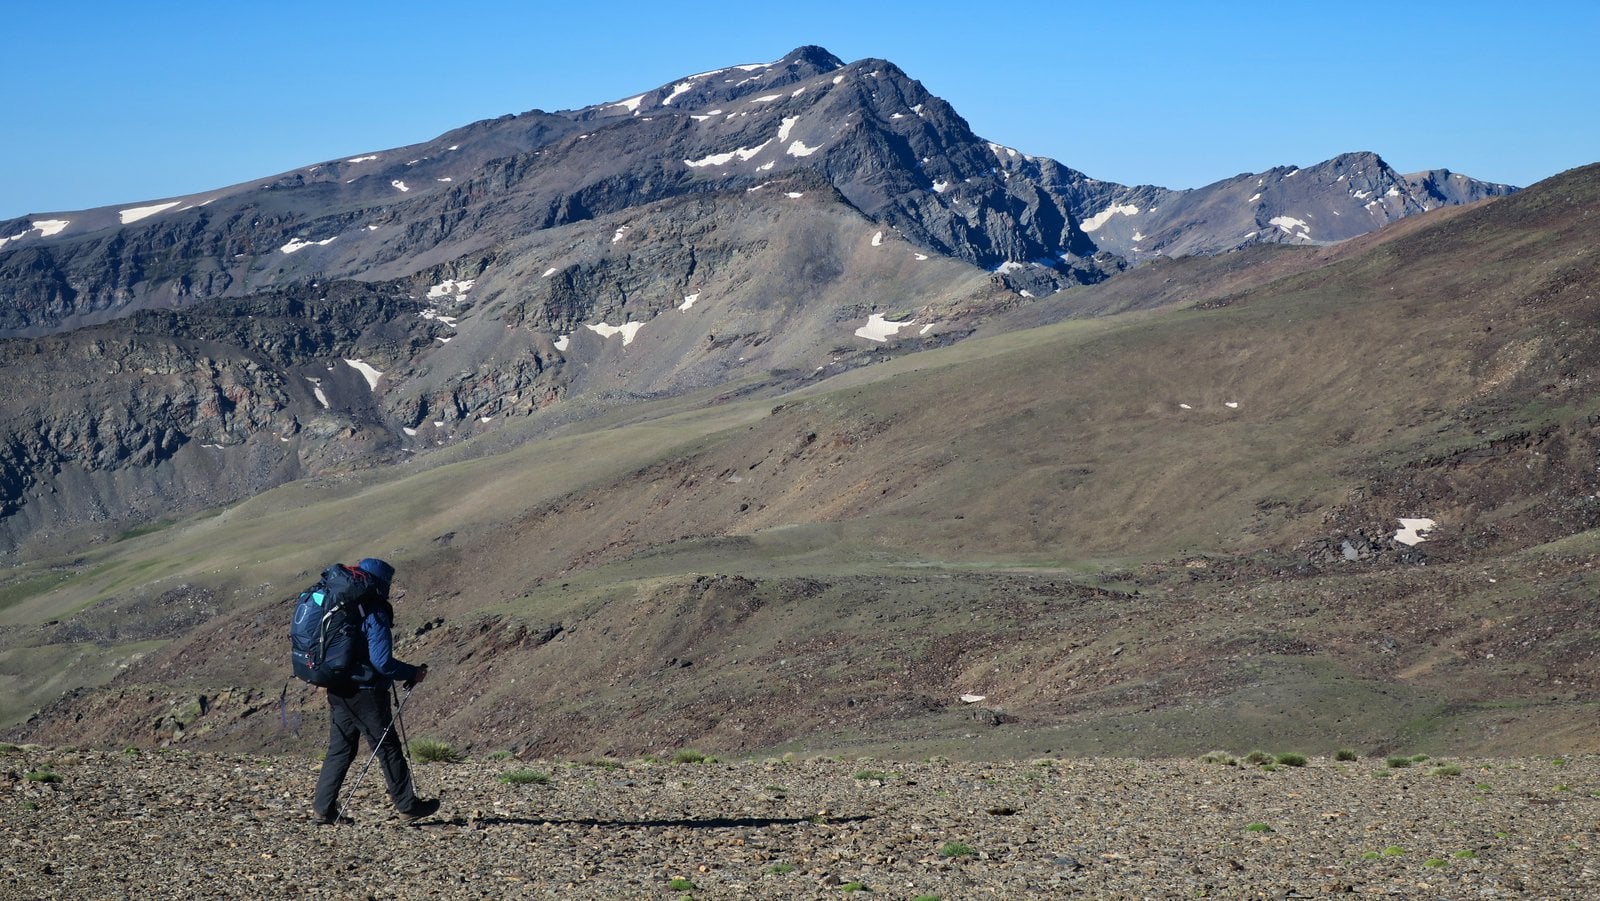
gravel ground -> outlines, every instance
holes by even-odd
[[[388,810],[375,768],[352,803],[353,825],[322,826],[308,816],[317,761],[179,752],[116,753],[27,747],[0,754],[7,797],[0,804],[0,896],[7,898],[492,898],[637,899],[792,898],[1286,898],[1355,894],[1410,898],[1593,898],[1600,883],[1600,758],[1428,760],[1400,769],[1369,759],[1266,769],[1189,760],[1071,759],[981,763],[789,758],[722,763],[478,760],[418,767],[419,787],[445,802],[437,816],[407,824]]]

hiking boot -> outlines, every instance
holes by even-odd
[[[409,820],[415,820],[432,815],[440,809],[440,801],[436,799],[417,800],[411,808],[401,811],[402,816]]]
[[[350,818],[341,814],[336,810],[324,813],[324,812],[314,810],[312,814],[313,820],[320,825],[352,825],[354,821]]]

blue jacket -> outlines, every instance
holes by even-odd
[[[364,615],[362,626],[366,642],[367,657],[365,665],[358,667],[352,678],[358,686],[386,689],[395,681],[406,682],[415,681],[419,668],[392,657],[392,625],[393,613],[391,605],[385,600],[369,597],[361,601],[361,609]]]

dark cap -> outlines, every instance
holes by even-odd
[[[386,587],[391,583],[395,570],[393,566],[383,560],[375,558],[364,558],[358,564],[358,568],[379,581]]]

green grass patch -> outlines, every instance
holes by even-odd
[[[1248,832],[1261,833],[1268,833],[1276,831],[1269,824],[1256,822],[1247,825],[1244,829]]]
[[[429,763],[458,763],[465,759],[465,755],[453,746],[445,742],[432,739],[420,738],[412,740],[409,747],[413,757],[420,762]]]
[[[45,769],[27,771],[24,777],[26,781],[38,783],[57,783],[61,782],[61,777],[52,771]]]
[[[1465,849],[1454,853],[1453,857],[1457,859],[1474,859],[1478,856],[1473,850]]]
[[[1436,767],[1431,771],[1431,775],[1446,777],[1453,777],[1462,775],[1463,770],[1459,765],[1451,764],[1447,764]]]
[[[768,874],[783,875],[796,871],[798,868],[795,864],[786,862],[780,862],[770,866],[767,870]]]
[[[969,844],[958,841],[952,841],[945,844],[939,848],[938,853],[941,857],[952,858],[957,858],[977,855],[977,850]]]
[[[695,883],[687,878],[679,877],[674,877],[668,881],[668,888],[675,891],[688,891],[693,890],[697,887]]]
[[[1292,752],[1279,753],[1276,757],[1276,762],[1282,766],[1297,767],[1302,767],[1306,766],[1308,762],[1308,758],[1303,754]]]
[[[1351,762],[1359,759],[1359,753],[1353,749],[1347,748],[1340,748],[1334,752],[1334,760],[1344,762]]]
[[[1383,849],[1382,856],[1387,857],[1393,857],[1404,856],[1406,852],[1403,847],[1396,845],[1392,845]]]
[[[48,573],[45,574],[0,585],[0,611],[38,595],[46,593],[72,578],[70,573]]]
[[[1407,768],[1413,765],[1414,761],[1413,758],[1405,756],[1391,756],[1386,759],[1386,765],[1391,768]]]
[[[1430,868],[1441,868],[1446,866],[1447,861],[1439,858],[1430,858],[1424,861],[1423,866]]]
[[[864,884],[859,882],[850,882],[842,885],[840,889],[843,893],[868,892],[872,891]]]
[[[1261,766],[1273,762],[1273,756],[1267,752],[1260,750],[1252,750],[1243,759],[1246,764]]]
[[[1229,753],[1222,751],[1213,751],[1202,756],[1200,759],[1204,763],[1227,766],[1238,766],[1238,760]]]
[[[715,757],[693,749],[685,749],[675,752],[670,760],[675,764],[709,764],[718,762]]]

